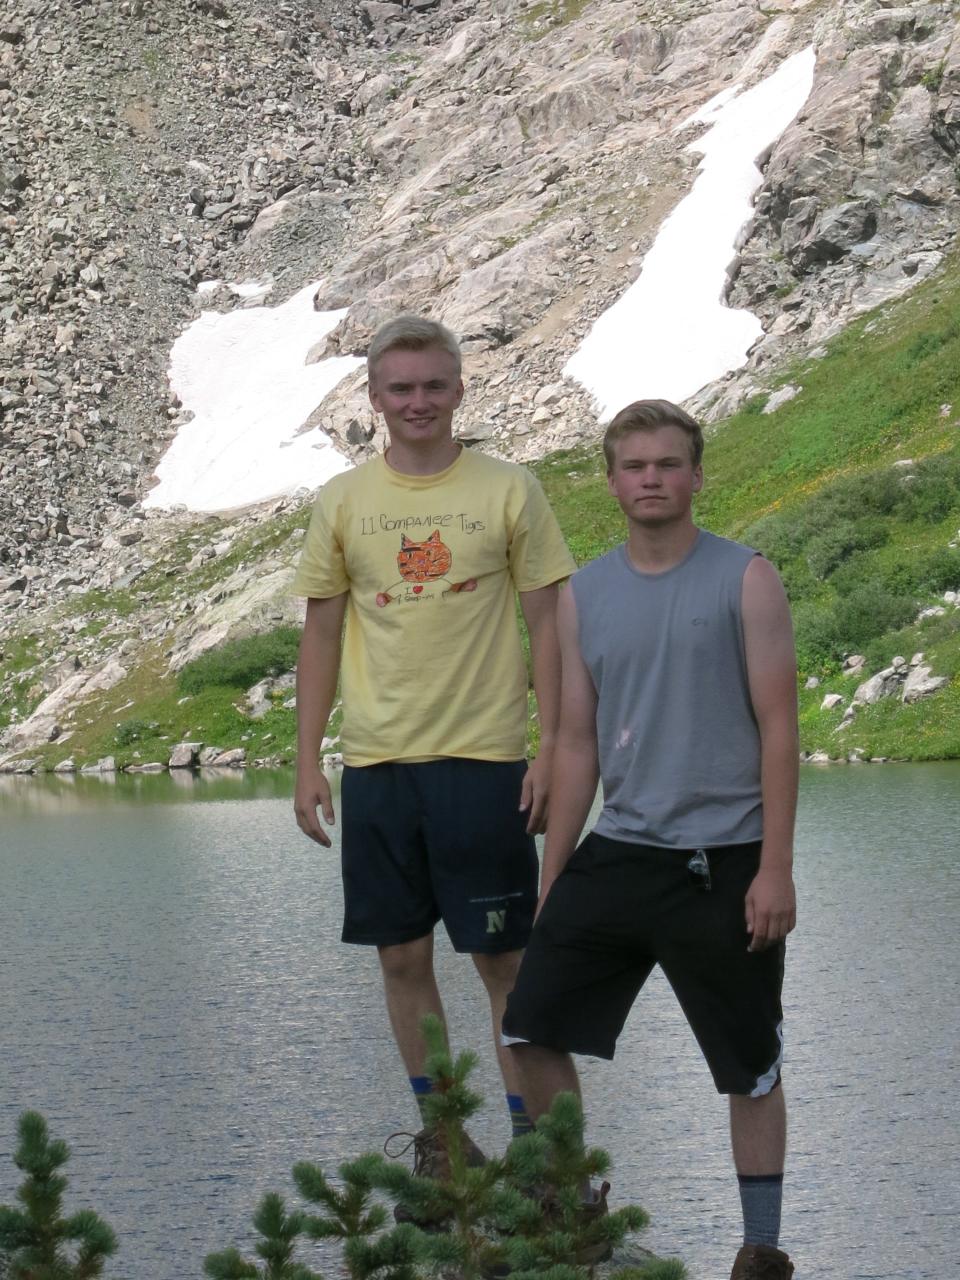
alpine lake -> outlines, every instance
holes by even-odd
[[[328,1171],[416,1123],[416,1112],[388,1030],[374,951],[340,944],[339,854],[312,845],[294,826],[291,774],[236,772],[221,775],[0,778],[0,1203],[13,1203],[20,1176],[12,1161],[20,1112],[36,1108],[71,1149],[65,1211],[94,1207],[116,1230],[121,1244],[106,1276],[172,1280],[201,1277],[204,1254],[233,1245],[252,1255],[251,1213],[265,1190],[298,1202],[289,1171],[297,1160],[311,1159]],[[960,1010],[960,763],[803,768],[797,845],[798,927],[789,943],[784,1005],[790,1134],[782,1242],[796,1262],[798,1280],[939,1280],[956,1273],[960,1178],[957,1030]],[[611,1204],[642,1203],[653,1220],[641,1243],[684,1260],[692,1280],[724,1278],[739,1244],[740,1204],[728,1150],[726,1111],[665,981],[656,972],[632,1012],[613,1064],[581,1059],[589,1138],[613,1157]],[[437,960],[454,1046],[481,1051],[474,1082],[487,1099],[471,1130],[482,1148],[501,1151],[509,1132],[480,984],[468,959],[454,955],[441,932]],[[342,1273],[336,1253],[304,1253],[303,1260],[332,1276]]]

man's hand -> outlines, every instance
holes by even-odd
[[[543,833],[546,828],[550,773],[552,761],[549,753],[542,751],[529,765],[523,780],[519,810],[528,814],[526,833],[535,835]]]
[[[320,824],[318,813],[319,808],[327,825],[331,826],[336,822],[329,783],[323,771],[318,765],[311,769],[298,770],[295,790],[294,809],[298,825],[305,834],[324,847],[331,847],[331,838]]]
[[[789,869],[762,866],[749,887],[745,900],[746,930],[752,935],[748,951],[760,951],[784,939],[796,925],[796,902],[792,875]]]

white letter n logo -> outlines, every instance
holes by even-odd
[[[506,915],[506,909],[487,911],[487,927],[486,931],[488,934],[492,933],[505,931]]]

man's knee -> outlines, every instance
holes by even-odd
[[[477,971],[487,990],[490,994],[499,993],[505,997],[513,989],[522,958],[523,951],[515,950],[496,954],[473,953],[472,958]]]
[[[417,983],[433,976],[433,934],[408,942],[378,947],[378,954],[383,975],[385,982],[402,984]]]

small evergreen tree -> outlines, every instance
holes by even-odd
[[[452,1060],[440,1020],[432,1016],[424,1019],[423,1032],[428,1048],[425,1070],[434,1083],[424,1107],[426,1125],[438,1130],[449,1157],[450,1177],[442,1181],[413,1176],[408,1170],[385,1163],[372,1167],[372,1180],[424,1220],[443,1221],[451,1227],[447,1233],[420,1233],[420,1263],[432,1272],[454,1272],[465,1280],[494,1280],[509,1275],[512,1280],[582,1280],[590,1264],[576,1262],[617,1247],[628,1233],[646,1227],[649,1217],[639,1207],[627,1207],[601,1216],[583,1213],[584,1187],[609,1169],[609,1156],[597,1149],[585,1149],[580,1100],[569,1093],[558,1096],[549,1114],[540,1119],[535,1133],[514,1140],[503,1159],[490,1159],[479,1168],[468,1165],[464,1126],[482,1101],[466,1084],[476,1056],[465,1052]],[[655,1259],[647,1268],[633,1269],[629,1280],[683,1280],[682,1264]]]
[[[254,1249],[266,1265],[262,1268],[244,1259],[236,1248],[208,1255],[204,1263],[204,1272],[214,1280],[323,1280],[322,1276],[295,1260],[293,1255],[299,1238],[305,1236],[315,1240],[342,1240],[344,1247],[344,1257],[351,1280],[418,1280],[413,1264],[416,1257],[418,1232],[409,1225],[379,1236],[388,1219],[384,1206],[371,1203],[373,1188],[370,1173],[381,1157],[369,1154],[339,1167],[344,1189],[339,1191],[315,1164],[300,1162],[293,1169],[294,1180],[304,1199],[325,1209],[325,1215],[313,1215],[301,1209],[288,1214],[282,1198],[274,1192],[264,1196],[253,1219],[261,1238]]]
[[[306,1215],[305,1234],[316,1240],[343,1240],[344,1256],[350,1280],[417,1280],[416,1261],[419,1255],[419,1232],[408,1223],[383,1233],[388,1220],[387,1210],[380,1204],[371,1203],[375,1184],[374,1177],[383,1159],[378,1155],[370,1154],[340,1166],[339,1173],[344,1185],[343,1191],[331,1185],[317,1166],[306,1162],[297,1163],[292,1175],[305,1200],[326,1209],[326,1216]]]
[[[300,1210],[288,1214],[282,1196],[271,1191],[263,1196],[254,1214],[253,1223],[261,1237],[254,1249],[265,1264],[263,1269],[243,1259],[236,1247],[208,1255],[204,1262],[204,1271],[215,1280],[249,1280],[256,1277],[265,1280],[323,1280],[318,1274],[292,1260],[298,1237],[303,1233],[304,1215]]]
[[[68,1218],[62,1218],[62,1198],[68,1180],[59,1172],[69,1159],[69,1148],[64,1141],[50,1141],[46,1121],[35,1111],[27,1111],[20,1118],[18,1126],[19,1143],[14,1156],[15,1163],[27,1176],[16,1193],[23,1209],[0,1205],[0,1272],[10,1280],[88,1280],[101,1275],[106,1260],[116,1251],[117,1241],[112,1229],[91,1210],[83,1210]]]

